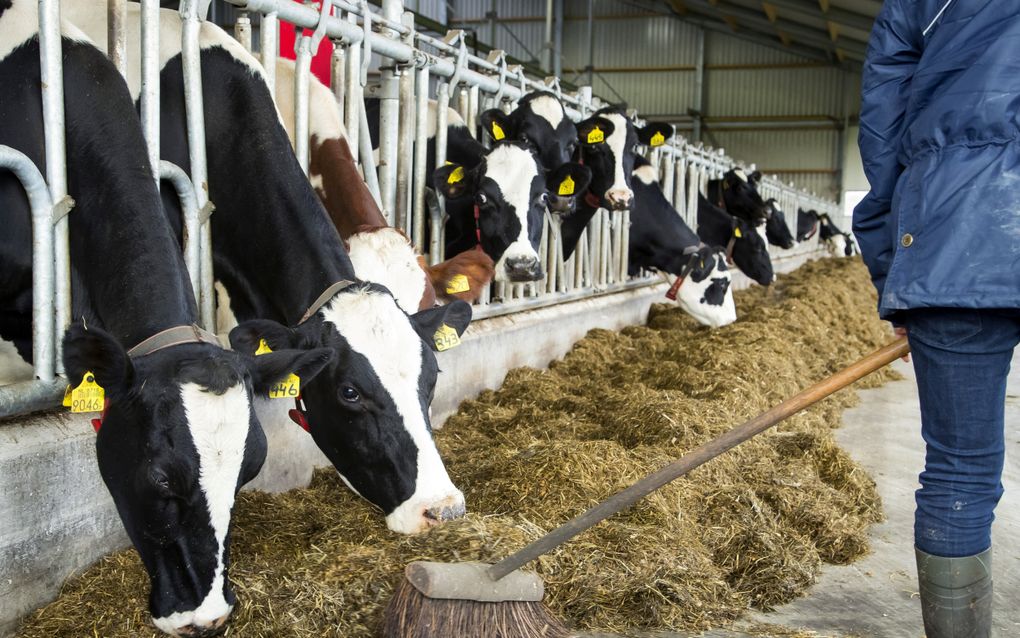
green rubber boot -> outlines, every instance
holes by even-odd
[[[934,556],[915,548],[923,622],[927,638],[987,638],[991,637],[992,613],[991,548],[974,556],[951,558]]]

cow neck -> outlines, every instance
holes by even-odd
[[[312,136],[310,146],[310,157],[309,174],[321,178],[319,194],[332,221],[344,241],[352,235],[367,229],[389,227],[386,220],[359,173],[347,140],[340,136],[328,138],[320,142],[317,137]]]
[[[102,55],[90,45],[64,40],[65,61],[79,56],[85,61],[76,68],[88,68],[92,72],[64,74],[64,91],[74,97],[65,113],[67,155],[75,160],[68,163],[68,190],[77,203],[69,216],[74,318],[88,317],[128,347],[168,327],[197,322],[197,307],[181,251],[160,204],[159,195],[152,180],[140,126],[124,125],[137,120],[128,90],[114,71],[95,64],[95,58]]]
[[[690,256],[678,275],[674,282],[665,294],[665,297],[675,301],[679,290],[682,286],[687,277],[693,269],[696,262],[699,258],[698,247],[696,246],[690,248]]]
[[[218,79],[204,83],[210,198],[217,207],[211,218],[214,250],[229,293],[247,296],[247,315],[237,319],[268,318],[294,325],[327,287],[341,280],[355,280],[353,268],[339,236],[294,155],[266,86],[222,49],[203,50],[203,71]]]

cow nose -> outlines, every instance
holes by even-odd
[[[425,510],[423,516],[433,524],[437,524],[459,518],[465,515],[466,509],[464,502],[459,499],[454,499],[450,498],[439,504],[434,505]]]
[[[613,188],[606,193],[606,199],[613,210],[621,210],[629,208],[633,195],[632,191],[628,189]]]
[[[525,281],[535,281],[541,279],[543,275],[541,265],[537,258],[531,257],[512,257],[505,260],[505,268],[508,278],[512,281],[518,282]]]
[[[173,634],[185,638],[206,638],[222,634],[226,630],[228,618],[230,614],[228,613],[208,623],[195,623],[187,625],[177,629]]]

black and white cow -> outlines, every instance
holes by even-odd
[[[761,179],[761,173],[757,170],[749,175],[742,168],[729,169],[719,180],[712,180],[708,182],[706,198],[715,206],[756,226],[764,224],[768,217],[769,210],[757,190],[757,185]]]
[[[818,216],[819,230],[819,238],[825,245],[830,255],[834,257],[853,256],[853,243],[848,233],[845,233],[834,224],[828,214],[823,213]]]
[[[569,175],[579,194],[588,184],[589,170],[567,161],[547,169],[540,163],[535,146],[525,139],[512,138],[503,130],[490,127],[502,113],[494,110],[484,113],[481,117],[495,143],[489,150],[473,137],[462,119],[452,110],[448,112],[446,166],[435,168],[435,102],[430,102],[427,175],[429,187],[443,193],[446,199],[445,254],[449,257],[480,248],[495,261],[495,281],[524,282],[540,280],[544,275],[538,254],[546,207],[551,193],[559,194],[562,181]],[[374,146],[378,145],[378,100],[367,99],[365,104]]]
[[[702,243],[667,200],[658,182],[656,171],[642,157],[638,157],[631,184],[634,194],[631,210],[631,224],[629,238],[629,270],[633,276],[640,269],[655,269],[681,278],[679,289],[670,291],[680,306],[702,324],[717,327],[729,324],[736,320],[736,312],[731,287],[731,279],[723,251]]]
[[[591,169],[592,175],[591,182],[583,199],[577,202],[577,212],[565,218],[562,227],[564,257],[568,258],[572,253],[582,233],[599,208],[611,210],[623,210],[629,208],[634,195],[630,185],[637,155],[636,148],[638,144],[649,144],[655,139],[664,141],[674,134],[672,125],[661,123],[650,123],[638,129],[621,109],[607,108],[598,111],[591,117],[576,124],[580,146],[580,158],[582,163]]]
[[[759,284],[767,286],[773,282],[775,277],[766,242],[758,231],[758,227],[744,219],[734,216],[710,203],[704,196],[699,193],[697,216],[699,237],[706,243],[713,246],[725,247],[727,257],[732,260],[743,273]]]
[[[330,351],[282,349],[271,356],[255,358],[222,349],[211,335],[199,339],[196,304],[180,249],[163,212],[147,158],[140,124],[126,85],[102,53],[79,30],[66,23],[62,27],[68,191],[77,204],[69,216],[74,325],[64,335],[64,365],[70,382],[76,386],[89,372],[105,391],[106,409],[92,424],[98,429],[96,448],[99,470],[151,581],[149,607],[156,625],[165,632],[187,636],[205,635],[222,627],[235,602],[227,576],[230,517],[236,491],[258,473],[266,455],[266,440],[253,407],[253,398],[293,371],[311,380],[328,361]],[[31,0],[0,0],[0,143],[25,153],[41,170],[45,165],[37,29],[38,3]],[[4,338],[27,344],[31,323],[31,229],[29,204],[16,178],[0,171],[0,316],[5,317],[0,332]],[[177,344],[158,348],[149,338],[174,327]],[[127,352],[141,343],[142,351]]]
[[[537,148],[527,142],[516,140],[503,140],[493,145],[472,169],[452,162],[433,172],[433,183],[447,200],[446,249],[450,255],[479,246],[496,261],[495,281],[535,281],[544,276],[538,253],[550,191],[557,192],[560,185],[569,181],[577,195],[589,186],[590,170],[576,163],[566,163],[547,173],[539,160]]]
[[[216,279],[228,294],[231,311],[243,323],[230,333],[230,342],[239,352],[254,354],[263,338],[271,349],[323,347],[330,351],[329,364],[319,376],[301,382],[301,400],[291,404],[290,416],[308,431],[351,489],[384,511],[388,527],[398,532],[415,533],[465,512],[464,497],[450,480],[431,435],[429,407],[437,376],[435,332],[443,326],[462,334],[470,320],[470,305],[459,301],[408,316],[385,287],[357,281],[339,236],[295,158],[257,61],[226,33],[211,23],[203,23],[200,32],[210,200],[217,206],[211,218]],[[161,10],[161,157],[190,171],[186,138],[181,57],[181,20],[177,12]],[[88,0],[65,1],[90,33],[106,34],[105,12],[97,12]],[[129,5],[127,39],[131,48],[139,43],[138,7]],[[164,205],[176,220],[178,203],[164,186]],[[132,93],[137,96],[141,84],[136,73],[128,77]],[[278,400],[261,407],[270,412],[288,407]]]
[[[771,198],[766,201],[769,212],[765,227],[768,243],[786,249],[790,249],[794,247],[796,243],[792,234],[786,222],[784,212],[777,207],[775,199]]]
[[[807,241],[815,235],[819,228],[819,214],[813,209],[806,211],[798,207],[797,216],[797,242]]]

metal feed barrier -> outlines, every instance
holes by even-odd
[[[447,108],[453,107],[477,135],[476,116],[488,107],[511,111],[522,96],[536,90],[550,91],[560,98],[572,120],[579,121],[607,104],[583,86],[576,92],[563,91],[558,78],[529,79],[521,66],[508,64],[506,53],[497,50],[482,58],[469,53],[464,32],[454,29],[439,37],[420,32],[400,0],[382,0],[382,14],[372,11],[366,1],[324,0],[319,6],[298,4],[289,0],[225,0],[241,10],[234,33],[245,48],[252,49],[252,13],[258,13],[261,57],[272,94],[274,87],[280,20],[296,27],[295,136],[298,162],[308,172],[309,82],[312,55],[324,37],[333,41],[332,83],[354,158],[360,161],[366,183],[392,225],[404,230],[432,265],[444,259],[442,200],[426,192],[428,100],[437,101],[435,166],[445,163]],[[33,347],[36,380],[0,387],[0,418],[55,406],[66,383],[60,375],[60,340],[71,319],[67,215],[74,203],[67,198],[58,0],[39,0],[47,170],[46,181],[22,154],[0,147],[0,168],[12,169],[26,187],[33,210]],[[141,118],[155,179],[168,179],[181,198],[186,238],[184,249],[204,328],[215,330],[214,298],[209,217],[214,208],[205,189],[193,188],[207,180],[198,34],[211,0],[181,0],[182,50],[191,174],[159,159],[158,0],[141,0],[141,49],[137,58],[142,70]],[[546,213],[539,253],[547,276],[528,284],[493,284],[474,311],[479,319],[655,284],[660,278],[651,275],[627,276],[630,211],[598,211],[569,260],[562,259],[559,217]],[[738,163],[722,153],[678,137],[646,154],[658,171],[666,196],[689,226],[696,229],[697,192]],[[795,234],[797,207],[835,213],[838,205],[766,176],[761,185],[762,197],[774,197]],[[110,57],[123,75],[129,58],[123,29],[127,0],[108,0]],[[380,137],[378,165],[373,167],[373,151],[364,104],[366,93],[380,98]],[[774,250],[775,257],[818,252],[817,238],[788,251]],[[369,82],[374,61],[379,75]],[[432,237],[426,246],[426,224]]]

